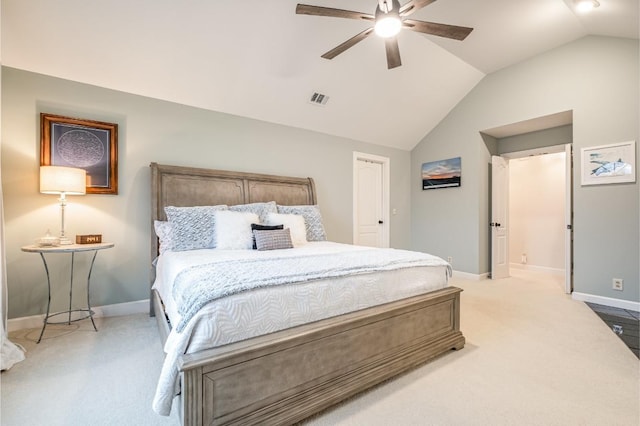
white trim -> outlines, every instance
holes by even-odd
[[[389,247],[390,243],[390,216],[389,212],[390,200],[390,158],[381,156],[354,151],[353,153],[352,174],[353,178],[352,201],[352,242],[357,241],[357,199],[356,195],[358,190],[357,171],[358,160],[364,160],[382,164],[382,174],[383,188],[382,205],[383,235],[383,247]]]
[[[555,268],[526,264],[514,263],[510,263],[510,268],[540,272],[548,273],[554,275],[565,276],[565,269],[559,268]]]
[[[501,156],[510,159],[517,159],[532,156],[542,155],[555,153],[566,152],[566,146],[572,144],[560,144],[558,145],[546,146],[539,148],[532,149],[499,154]]]
[[[453,273],[452,278],[457,279],[464,279],[478,281],[484,280],[488,279],[489,275],[489,273],[478,274],[474,274],[460,271],[453,270]]]
[[[140,313],[149,313],[149,299],[109,305],[97,307],[92,307],[92,309],[95,313],[93,318],[102,317],[108,317],[128,315]],[[45,314],[11,319],[8,320],[7,328],[9,332],[23,329],[34,328],[40,328],[42,327]]]
[[[588,302],[602,305],[624,309],[632,310],[640,313],[640,303],[638,302],[612,298],[583,293],[575,292],[575,290],[572,294],[572,299],[577,301]]]

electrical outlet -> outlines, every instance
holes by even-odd
[[[612,283],[612,289],[620,291],[624,290],[623,289],[623,279],[617,278],[613,278]]]
[[[447,262],[451,264],[452,264],[453,260],[451,256],[448,256],[447,258]]]

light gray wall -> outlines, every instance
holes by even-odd
[[[515,152],[567,144],[572,143],[573,129],[573,125],[565,125],[548,129],[507,137],[497,139],[497,149],[498,153],[492,155],[500,155]]]
[[[638,40],[589,36],[487,76],[474,89],[412,152],[412,248],[454,258],[454,269],[476,274],[486,273],[489,269],[489,152],[480,131],[568,110],[573,110],[574,184],[574,271],[575,291],[589,294],[634,301],[639,301],[639,196],[638,183],[581,187],[580,182],[580,148],[639,139],[639,94]],[[458,156],[462,156],[462,188],[421,191],[419,178],[421,163]],[[611,290],[612,277],[625,279],[625,292]],[[495,146],[495,139],[488,144]]]
[[[2,179],[4,196],[9,303],[9,318],[43,314],[46,306],[46,287],[41,259],[37,255],[20,252],[20,246],[32,243],[49,229],[54,233],[59,232],[59,208],[55,197],[38,193],[38,173],[40,148],[39,113],[44,112],[119,123],[119,194],[68,197],[67,230],[69,235],[100,233],[106,241],[115,242],[115,248],[98,254],[92,278],[92,304],[99,306],[145,299],[149,297],[149,163],[173,164],[314,178],[320,207],[330,240],[352,242],[352,172],[353,150],[390,158],[391,182],[391,208],[397,209],[397,215],[391,216],[390,243],[392,247],[410,248],[410,152],[403,151],[293,128],[142,97],[5,67],[2,72]],[[52,258],[52,277],[54,281],[54,310],[64,309],[64,298],[68,300],[66,259],[59,255]],[[78,296],[83,294],[80,281],[76,280]]]

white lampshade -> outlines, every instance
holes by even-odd
[[[40,166],[40,192],[46,194],[84,195],[86,192],[86,171],[82,169],[68,167],[54,166]]]

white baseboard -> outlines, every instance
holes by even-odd
[[[456,278],[463,279],[478,281],[488,279],[489,273],[478,274],[474,274],[460,271],[453,270],[453,273],[452,278]]]
[[[95,307],[91,309],[95,312],[94,317],[107,317],[120,316],[141,313],[148,313],[150,304],[149,299],[136,301]],[[7,320],[7,331],[10,332],[23,329],[32,328],[38,328],[42,327],[45,314],[11,319]]]
[[[540,266],[533,265],[527,264],[513,263],[509,263],[510,268],[525,270],[541,272],[547,273],[555,275],[564,276],[565,274],[565,269]]]
[[[574,300],[593,303],[617,308],[632,310],[640,313],[640,303],[638,302],[612,298],[577,292],[572,292],[572,299]]]

